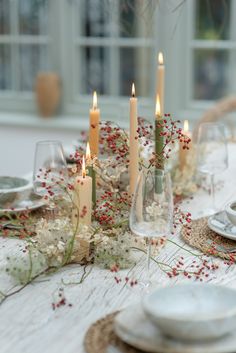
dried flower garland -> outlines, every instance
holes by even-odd
[[[22,284],[22,288],[43,273],[53,272],[66,265],[73,262],[82,264],[93,263],[111,269],[116,272],[120,269],[136,265],[136,258],[133,254],[133,250],[137,250],[141,253],[146,251],[145,240],[138,240],[130,234],[128,219],[131,201],[127,188],[127,171],[129,159],[129,139],[127,133],[114,123],[106,122],[101,124],[100,145],[101,154],[105,158],[99,160],[95,158],[90,162],[97,174],[97,200],[93,212],[93,222],[91,227],[81,225],[78,218],[77,227],[72,226],[70,216],[71,210],[74,206],[72,197],[73,187],[73,182],[65,182],[62,176],[57,180],[50,179],[50,185],[45,182],[46,199],[50,201],[54,196],[53,187],[62,188],[61,196],[54,200],[58,206],[58,213],[47,219],[39,218],[30,234],[27,229],[32,220],[30,215],[21,215],[16,218],[5,214],[6,221],[11,217],[11,222],[22,228],[19,234],[27,241],[20,248],[20,255],[9,256],[6,271],[17,281]],[[140,143],[140,167],[148,168],[158,167],[160,159],[168,160],[173,149],[176,141],[181,141],[184,148],[188,148],[190,140],[183,135],[182,131],[178,126],[179,121],[173,121],[170,115],[166,115],[162,123],[163,148],[159,156],[153,150],[154,128],[146,119],[139,118],[138,136]],[[153,242],[152,259],[167,276],[171,278],[181,273],[191,275],[194,271],[188,272],[179,262],[173,266],[157,261],[155,257],[160,249],[165,245],[166,241],[175,242],[162,237]],[[75,176],[81,168],[82,156],[85,152],[83,148],[78,148],[70,158],[73,164],[70,168],[71,178]],[[175,229],[180,225],[190,226],[190,213],[184,214],[176,207],[175,212]],[[126,278],[125,284],[135,285],[138,280]],[[1,231],[4,236],[12,235],[10,230],[2,227]],[[8,295],[1,292],[2,300],[6,299]],[[116,282],[120,284],[120,278],[116,275]],[[79,217],[83,218],[86,210]],[[45,176],[51,174],[47,170]],[[151,208],[150,212],[158,211]]]

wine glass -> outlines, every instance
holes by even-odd
[[[226,170],[228,166],[228,157],[227,142],[225,130],[225,126],[220,123],[202,123],[199,128],[198,136],[197,151],[197,168],[201,173],[210,175],[210,185],[211,199],[212,205],[209,210],[204,210],[208,215],[216,213],[217,209],[215,203],[215,181],[214,179],[216,175]]]
[[[35,193],[51,201],[50,205],[51,209],[55,207],[54,203],[52,202],[54,198],[64,194],[65,188],[67,184],[68,178],[68,173],[67,166],[62,145],[60,141],[39,141],[36,145],[34,161],[34,166],[33,181],[34,189]]]
[[[155,284],[150,279],[149,271],[150,267],[151,249],[152,239],[162,236],[170,234],[173,224],[173,200],[171,182],[169,173],[167,173],[162,170],[149,170],[140,172],[138,179],[135,192],[133,198],[129,222],[131,231],[137,236],[146,238],[147,244],[147,269],[146,278],[140,282],[143,288],[148,289]]]

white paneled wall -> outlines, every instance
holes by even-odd
[[[35,143],[41,140],[58,140],[62,141],[63,145],[67,145],[71,144],[73,140],[78,139],[80,133],[77,129],[73,130],[66,130],[58,129],[58,130],[50,128],[28,127],[0,126],[0,175],[23,175],[32,171],[33,167]]]

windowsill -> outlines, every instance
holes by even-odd
[[[87,130],[89,126],[89,122],[87,117],[69,116],[57,116],[46,118],[41,117],[33,114],[12,113],[6,112],[0,112],[0,126],[17,127],[38,128],[47,129],[70,130],[75,130],[73,129],[82,130]]]

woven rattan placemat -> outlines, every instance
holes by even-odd
[[[209,255],[213,255],[224,259],[236,262],[236,242],[232,240],[224,238],[210,229],[207,224],[207,218],[202,218],[191,222],[191,230],[189,230],[184,227],[183,226],[181,235],[185,242],[191,246],[200,250],[205,254]]]
[[[118,349],[122,353],[143,353],[143,352],[130,346],[126,344],[116,336],[113,327],[114,319],[118,312],[113,313],[108,315],[92,324],[88,330],[85,337],[84,343],[85,349],[87,353],[106,353],[109,346],[112,346]]]

